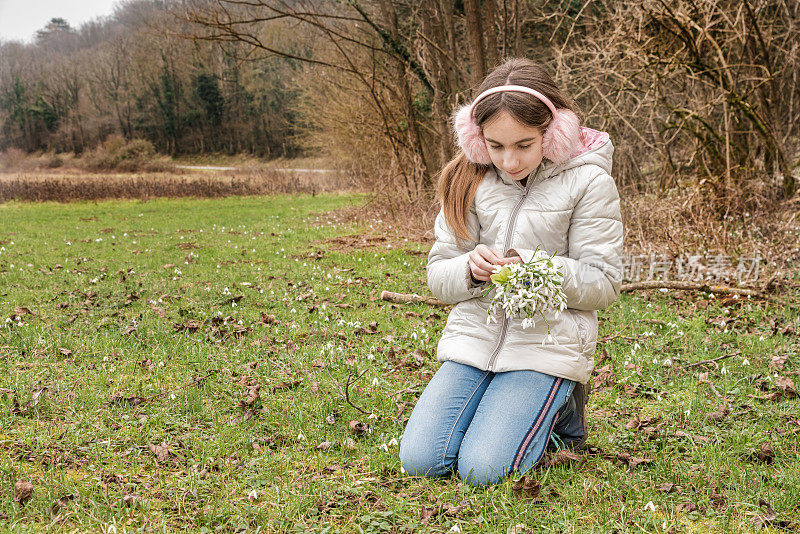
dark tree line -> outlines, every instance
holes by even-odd
[[[187,25],[169,12],[166,3],[153,0],[135,0],[121,4],[112,16],[86,24],[77,30],[57,17],[37,33],[33,43],[0,42],[0,150],[15,147],[26,151],[49,150],[80,153],[97,145],[113,133],[129,139],[147,139],[160,153],[175,154],[216,152],[247,153],[268,157],[289,157],[297,154],[295,101],[298,93],[291,83],[299,64],[277,57],[248,62],[242,43],[214,43],[188,40],[182,36],[181,25]]]

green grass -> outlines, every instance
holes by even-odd
[[[421,305],[392,306],[379,300],[380,290],[425,293],[426,245],[397,239],[369,241],[369,247],[340,250],[330,238],[381,228],[376,221],[342,225],[321,214],[362,201],[353,195],[57,204],[0,204],[0,322],[14,315],[0,330],[0,531],[115,531],[262,532],[447,532],[457,525],[463,532],[508,532],[521,523],[533,531],[751,531],[762,498],[778,513],[769,528],[800,521],[797,399],[754,400],[775,390],[776,376],[798,381],[797,309],[770,308],[745,300],[723,303],[709,296],[658,292],[626,294],[601,314],[601,352],[606,352],[616,380],[593,390],[589,403],[591,446],[580,463],[556,467],[547,463],[532,473],[542,485],[541,498],[526,502],[507,483],[482,491],[463,485],[457,477],[433,481],[402,475],[396,445],[415,400],[438,366],[431,354],[418,369],[412,352],[419,347],[433,354],[447,313]],[[34,484],[34,497],[23,507],[13,499],[11,488],[21,478]],[[612,458],[621,451],[654,461],[631,469]],[[706,416],[721,404],[715,391],[729,402],[731,412],[718,422]],[[766,441],[776,452],[771,464],[751,456]],[[687,364],[738,351],[742,353],[712,364],[684,368]],[[349,389],[351,403],[375,415],[371,419],[344,400],[345,383],[365,372]],[[351,419],[370,424],[370,433],[354,434],[347,428]],[[247,391],[259,383],[261,401],[246,407]],[[160,462],[150,448],[163,442],[171,452]],[[789,355],[782,369],[770,366],[773,355]],[[74,497],[52,514],[52,502],[70,494]],[[705,320],[727,316],[727,330]],[[645,421],[639,429],[625,427],[636,416]],[[659,491],[663,483],[676,484],[670,493]],[[124,499],[132,494],[139,499],[130,507]],[[297,387],[272,389],[299,380]]]

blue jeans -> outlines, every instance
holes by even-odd
[[[474,486],[485,486],[497,483],[510,474],[525,471],[539,462],[543,456],[556,423],[561,428],[569,428],[569,414],[574,406],[570,401],[575,382],[533,371],[516,371],[496,373],[447,360],[435,374],[417,402],[401,439],[399,454],[404,470],[411,475],[443,476],[457,469],[462,479]]]

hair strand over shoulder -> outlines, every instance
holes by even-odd
[[[459,246],[463,246],[463,241],[467,240],[476,241],[478,236],[471,236],[467,228],[467,218],[470,207],[475,197],[478,186],[489,167],[470,162],[463,153],[459,152],[442,170],[438,182],[438,196],[443,209],[446,222],[456,237]]]

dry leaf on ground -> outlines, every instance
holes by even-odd
[[[356,420],[351,420],[348,425],[349,430],[355,434],[361,434],[369,431],[369,425],[365,423],[362,423]]]
[[[20,480],[15,483],[12,493],[14,500],[20,503],[20,505],[24,505],[32,498],[34,489],[33,485],[29,482],[24,480]]]
[[[576,462],[581,462],[584,458],[583,456],[570,451],[565,449],[563,449],[552,455],[550,460],[550,464],[556,466],[565,465],[569,465]]]

